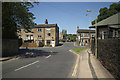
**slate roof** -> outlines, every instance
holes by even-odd
[[[77,33],[90,33],[88,32],[92,33],[95,33],[95,30],[91,30],[85,29],[81,29],[77,30]]]
[[[52,27],[58,27],[57,24],[37,24],[39,25],[35,25],[30,28],[40,28],[49,27],[47,28]],[[20,27],[20,29],[24,29],[24,27],[22,26],[18,26],[18,30]]]
[[[120,12],[116,14],[114,14],[114,15],[107,18],[97,23],[97,25],[98,27],[103,26],[112,26],[112,28],[114,24],[114,27],[119,28],[120,28]],[[88,28],[95,28],[95,26],[96,24],[93,25]]]
[[[32,27],[33,28],[37,28],[50,27],[58,27],[57,24],[39,24]]]

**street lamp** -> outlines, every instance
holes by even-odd
[[[89,44],[91,43],[91,39],[90,41],[91,37],[90,28],[89,29]],[[89,27],[91,23],[90,18],[90,13],[89,13],[87,14],[86,15],[86,16],[89,15]],[[93,10],[87,10],[87,12],[91,12]]]
[[[95,55],[97,58],[97,42],[98,44],[97,35],[97,13],[95,9]],[[93,10],[89,10],[88,8],[87,12],[91,12]]]

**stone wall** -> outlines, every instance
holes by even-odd
[[[115,78],[120,78],[120,39],[105,39],[103,40],[98,40],[98,58],[105,67],[106,68],[112,73]]]
[[[18,54],[19,45],[18,44],[18,40],[16,39],[2,39],[2,56],[12,56]]]

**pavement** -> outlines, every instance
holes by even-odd
[[[5,57],[3,58],[4,57],[0,58],[0,62],[9,60],[15,58],[13,57]]]
[[[87,49],[82,51],[79,53],[75,53],[73,50],[72,52],[76,54],[76,55],[80,57],[78,57],[79,59],[78,63],[76,63],[78,66],[76,74],[74,77],[77,78],[89,78],[102,79],[100,78],[105,79],[109,79],[116,80],[114,78],[108,70],[104,68],[104,67],[96,57],[91,53],[90,49]]]

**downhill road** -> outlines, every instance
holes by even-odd
[[[4,61],[2,64],[2,71],[3,69],[2,73],[2,77],[5,78],[71,78],[72,76],[72,72],[73,74],[74,67],[76,60],[76,55],[68,51],[71,49],[76,48],[81,48],[79,47],[75,47],[72,42],[66,42],[68,43],[64,43],[61,47],[49,48],[31,48],[28,50],[21,49],[20,51],[25,52],[30,52],[35,53],[34,56],[35,57],[24,57],[24,55],[19,59],[12,60],[8,61]]]

